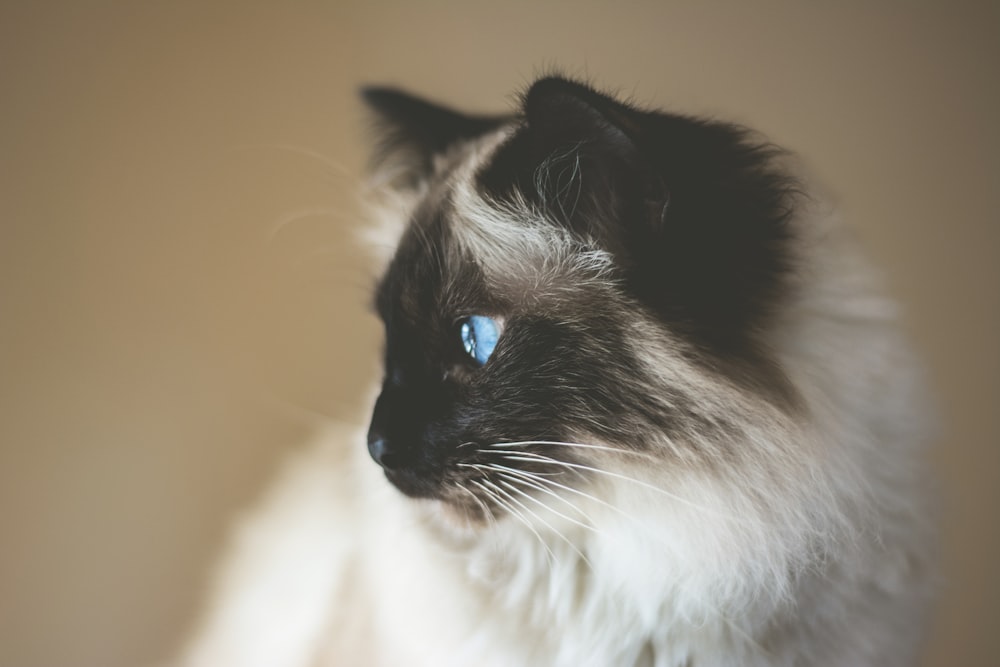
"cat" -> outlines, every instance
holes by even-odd
[[[897,328],[898,313],[832,213],[812,194],[790,155],[741,126],[647,109],[566,77],[546,76],[529,85],[513,114],[467,115],[388,87],[363,90],[379,135],[373,174],[381,189],[383,232],[394,235],[395,246],[373,298],[385,330],[384,377],[367,430],[334,432],[292,462],[256,512],[241,527],[206,618],[180,663],[188,667],[387,665],[744,667],[810,665],[847,667],[913,665],[918,659],[934,588],[934,508],[925,454],[931,424],[920,372]]]

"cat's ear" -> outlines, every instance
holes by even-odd
[[[422,99],[390,87],[366,86],[361,89],[360,94],[372,113],[377,142],[373,156],[373,168],[376,172],[383,171],[387,174],[386,180],[397,187],[414,187],[433,173],[434,158],[459,142],[480,136],[497,128],[508,119],[498,116],[468,115]]]
[[[562,145],[587,144],[600,151],[626,160],[635,153],[635,145],[627,132],[629,110],[611,98],[601,94],[586,86],[560,77],[546,77],[535,82],[523,96],[523,109],[526,123],[539,138],[555,147]]]
[[[574,231],[607,245],[619,244],[622,238],[620,221],[637,218],[630,209],[637,203],[665,201],[666,189],[643,159],[640,129],[635,110],[581,83],[554,76],[537,80],[523,95],[521,101],[521,126],[515,136],[496,152],[489,167],[480,174],[481,185],[497,200],[514,199],[530,202],[535,208],[546,211],[554,221],[571,227]]]
[[[796,201],[798,186],[780,167],[781,153],[741,127],[639,109],[576,82],[548,77],[533,84],[523,97],[524,128],[494,160],[499,168],[484,173],[485,186],[497,192],[513,190],[550,214],[549,218],[597,241],[614,255],[633,294],[653,310],[718,345],[735,346],[771,309],[792,269],[789,257],[792,232],[788,221]]]

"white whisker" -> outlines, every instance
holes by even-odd
[[[518,477],[526,485],[550,496],[558,500],[579,513],[589,520],[589,518],[583,510],[573,503],[564,497],[541,485],[541,483],[549,480],[541,479],[537,477],[535,473],[531,473],[504,465],[491,463],[486,466],[488,469],[496,471],[502,475],[512,475]]]
[[[639,526],[643,523],[620,508],[594,495],[573,487],[558,482],[548,477],[548,473],[518,471],[524,474],[530,474],[536,482],[543,483],[579,496],[613,511]],[[484,469],[495,466],[509,470],[517,470],[495,463],[488,464],[457,464],[464,467]],[[564,462],[548,457],[537,456],[553,464],[560,465]],[[519,460],[517,456],[504,456],[505,459]],[[503,453],[502,450],[491,450],[495,453]],[[532,459],[524,459],[533,462],[538,462]],[[526,451],[524,455],[532,454]],[[567,504],[573,504],[566,500]]]
[[[273,224],[268,232],[267,237],[269,242],[274,241],[278,234],[290,224],[297,221],[309,218],[314,218],[329,217],[333,218],[342,217],[343,213],[341,210],[327,207],[316,207],[312,208],[305,208],[289,212],[281,217]]]
[[[560,464],[564,462],[552,457],[533,452],[512,450],[496,449],[491,450],[479,450],[485,453],[490,453],[515,456],[524,458],[519,460],[538,462],[548,462],[556,464]]]
[[[576,495],[602,506],[615,512],[638,525],[642,525],[640,521],[623,510],[612,504],[584,491],[560,483],[548,478],[536,478],[537,482],[546,484]]]
[[[283,143],[274,143],[270,144],[260,144],[260,146],[289,152],[311,158],[320,162],[339,175],[350,177],[353,181],[354,173],[346,165],[318,151],[305,147]]]
[[[513,488],[504,481],[505,486],[532,500],[554,514],[584,529],[597,532],[593,526],[589,525],[560,512],[541,500],[524,492],[519,489]],[[560,496],[542,488],[525,480],[506,473],[498,473],[501,478],[510,482],[522,484],[540,491],[543,491],[561,500],[563,500]]]
[[[528,508],[521,505],[527,511],[540,521],[566,543],[580,558],[584,562],[589,566],[591,566],[589,561],[579,548],[560,531]],[[583,524],[568,518],[557,512],[540,500],[524,492],[505,481],[499,482],[506,488],[540,505],[541,507],[550,511],[585,528],[590,528]]]
[[[700,505],[649,483],[621,474],[587,465],[558,460],[540,455],[532,455],[528,452],[513,454],[504,454],[505,459],[514,461],[533,462],[543,460],[554,465],[580,470],[588,471],[629,482],[663,495],[677,502],[702,512],[731,521],[738,521],[738,518],[723,513]]]
[[[484,479],[484,482],[506,498],[545,526],[573,548],[577,549],[570,541],[550,524],[521,502],[494,482],[488,479]],[[553,557],[553,561],[558,564],[558,561],[548,545],[538,532],[530,524],[526,524],[538,538],[548,553]],[[584,555],[580,554],[581,558]]]
[[[533,453],[527,452],[522,452],[502,450],[485,450],[479,449],[477,453],[488,454],[521,454],[530,455]],[[531,471],[530,474],[536,476],[556,476],[565,474],[566,471],[545,472],[537,471]],[[559,461],[556,459],[548,459],[555,463]],[[470,464],[457,464],[460,466],[467,466]],[[543,455],[535,455],[540,457]]]
[[[559,441],[537,440],[528,440],[524,441],[506,442],[490,444],[489,447],[528,446],[532,445],[551,446],[557,446],[605,451],[612,452],[618,454],[626,454],[654,458],[645,452],[638,452],[631,450],[601,445],[582,443],[578,443]]]
[[[483,516],[490,525],[494,527],[496,526],[496,519],[489,507],[470,490],[460,483],[458,483],[457,488],[470,496],[477,504],[483,512]]]
[[[484,493],[501,507],[514,516],[531,531],[545,550],[547,554],[547,558],[550,569],[553,568],[556,562],[555,556],[542,537],[526,518],[511,505],[510,502],[505,502],[503,498],[483,484],[476,480],[469,480],[475,485],[481,489]],[[499,491],[495,484],[484,478],[484,482],[488,483]]]

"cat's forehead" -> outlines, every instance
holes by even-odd
[[[458,142],[443,152],[436,154],[431,161],[436,178],[446,185],[475,180],[478,173],[491,164],[499,148],[518,131],[519,125],[518,121],[511,121],[490,132],[477,137]]]
[[[513,165],[496,163],[497,156],[520,128],[515,124],[510,124],[491,134],[464,144],[443,156],[437,166],[438,180],[430,185],[411,219],[410,252],[421,252],[417,237],[424,237],[424,249],[428,239],[447,246],[440,251],[452,261],[444,267],[460,271],[462,263],[473,263],[489,287],[511,301],[520,302],[542,299],[556,291],[566,295],[575,289],[583,289],[595,281],[605,284],[612,282],[613,258],[594,241],[574,234],[537,203],[536,193],[511,190],[501,198],[483,184],[484,174],[495,175],[498,170],[511,169]]]

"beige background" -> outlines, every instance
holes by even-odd
[[[189,622],[229,519],[255,496],[276,462],[327,421],[362,414],[380,335],[364,306],[371,273],[351,238],[360,225],[356,196],[364,151],[355,87],[360,82],[395,82],[474,110],[504,110],[512,92],[553,64],[674,110],[713,113],[750,124],[801,154],[826,184],[908,308],[909,326],[935,380],[946,427],[936,454],[947,496],[945,535],[946,586],[927,665],[995,665],[1000,651],[1000,520],[998,393],[1000,190],[1000,16],[995,3],[802,3],[798,2],[658,3],[398,2],[339,4],[331,1],[276,4],[7,2],[0,10],[0,667],[141,665],[163,657]]]

